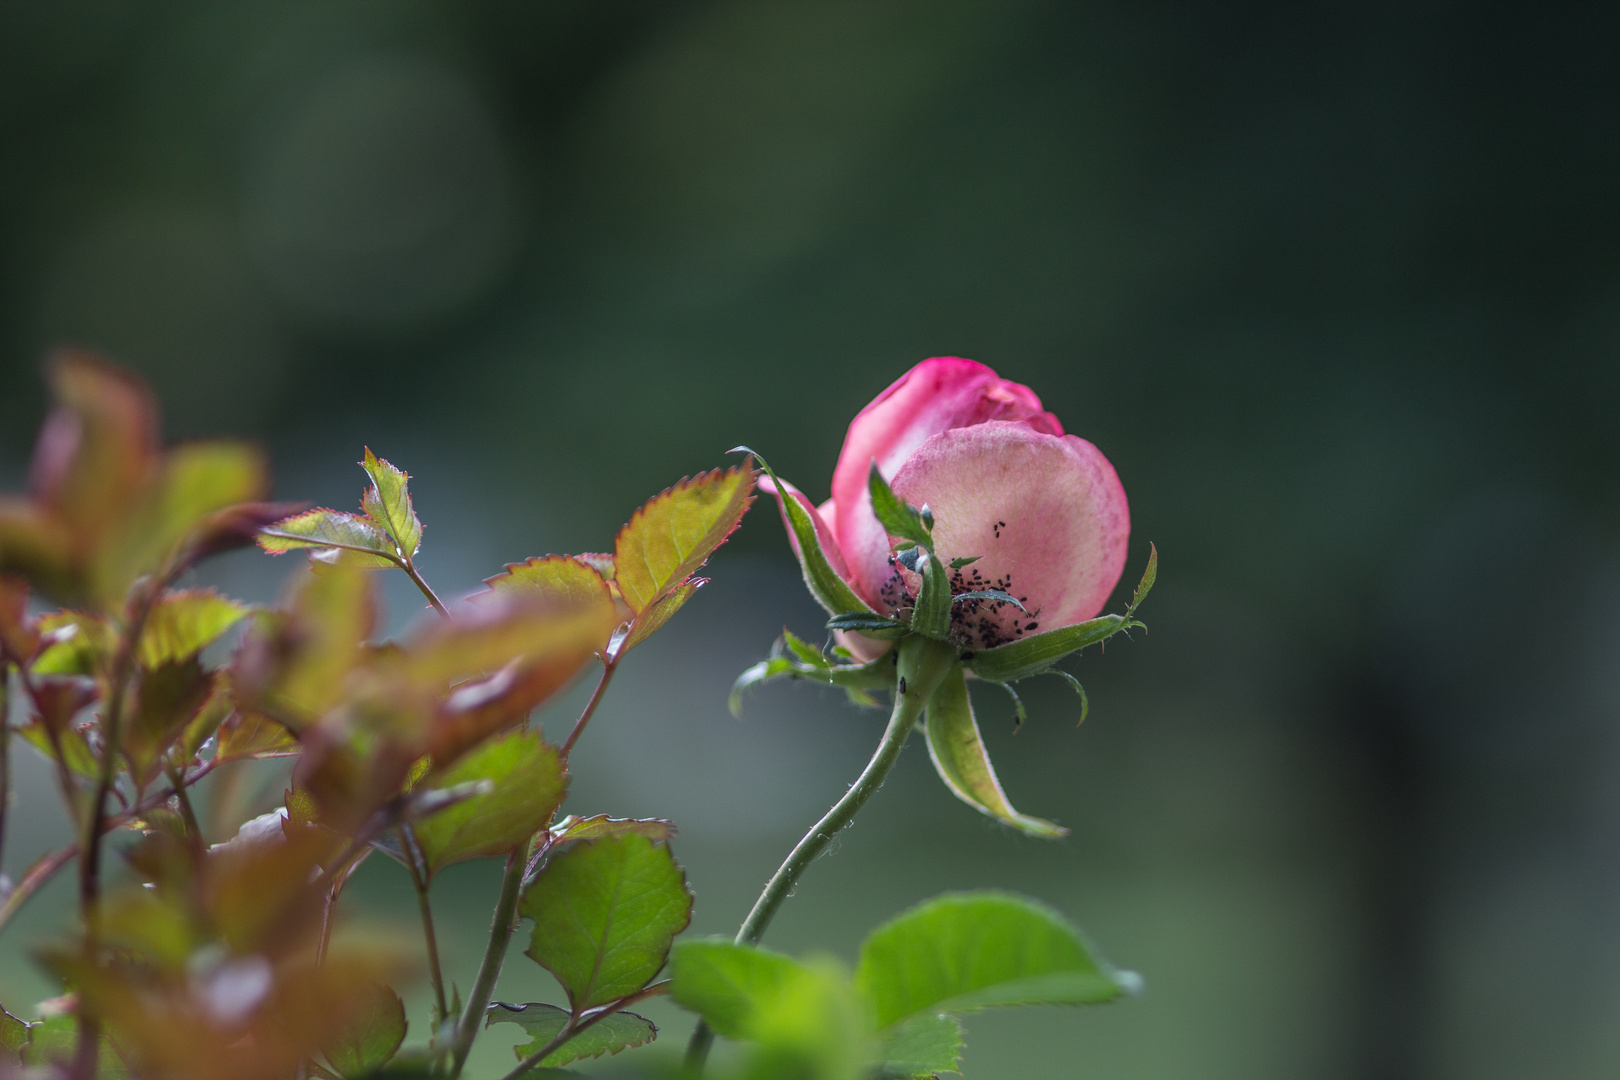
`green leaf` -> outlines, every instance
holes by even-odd
[[[832,566],[823,550],[810,514],[798,500],[796,489],[780,480],[765,460],[747,447],[737,447],[732,452],[746,452],[756,459],[780,492],[778,497],[807,586],[814,597],[833,616],[855,613],[875,615],[871,608],[855,594],[844,579]]]
[[[20,1064],[20,1054],[30,1041],[29,1024],[0,1006],[0,1046],[9,1051],[11,1064]]]
[[[1150,542],[1150,556],[1142,577],[1134,592],[1125,616],[1128,620],[1151,590],[1156,581],[1157,569],[1157,555],[1156,546]]]
[[[486,779],[495,786],[490,793],[465,799],[414,824],[414,833],[430,878],[447,865],[468,859],[504,854],[546,825],[562,800],[566,787],[566,773],[556,750],[533,731],[516,731],[479,745],[433,779],[432,789],[445,789]]]
[[[354,1017],[337,1038],[323,1049],[327,1061],[337,1073],[348,1080],[370,1076],[389,1062],[400,1047],[406,1034],[407,1024],[403,1003],[395,992],[387,986],[374,984],[366,991],[366,1000],[356,1008]]]
[[[74,1057],[78,1041],[78,1020],[72,1014],[59,1014],[30,1025],[30,1040],[20,1053],[24,1065],[37,1067],[70,1064]],[[97,1080],[129,1080],[131,1074],[111,1041],[105,1035],[101,1038]]]
[[[423,529],[408,491],[408,475],[385,460],[377,458],[367,446],[361,464],[374,483],[362,496],[362,507],[370,518],[383,526],[404,558],[410,559],[419,551]]]
[[[1140,981],[1134,974],[1119,971],[1097,956],[1074,927],[1052,909],[1029,899],[1001,892],[947,894],[919,905],[874,931],[862,945],[854,982],[872,1004],[880,1028],[921,1013],[958,1013],[994,1006],[1104,1003],[1137,989]]]
[[[858,1080],[869,1074],[863,1051],[869,1022],[861,1002],[851,993],[846,974],[833,962],[812,960],[802,966],[802,975],[789,981],[779,994],[761,1008],[752,1025],[753,1046],[743,1076],[749,1080]]]
[[[870,467],[868,484],[874,514],[890,536],[896,536],[910,541],[927,550],[932,548],[931,532],[927,527],[916,509],[897,497],[879,471],[875,459]]]
[[[961,665],[954,665],[926,707],[926,734],[930,755],[941,778],[960,799],[989,816],[1036,837],[1054,838],[1066,835],[1067,830],[1048,821],[1017,812],[1008,801],[994,772],[974,717]]]
[[[916,632],[937,640],[948,640],[953,603],[948,576],[940,560],[929,552],[923,551],[919,556],[917,567],[922,576],[922,582],[911,619],[911,628]]]
[[[877,1064],[877,1080],[924,1080],[940,1073],[958,1073],[964,1043],[962,1024],[953,1016],[923,1013],[900,1020],[877,1035],[868,1052],[870,1059]]]
[[[261,531],[257,539],[260,547],[270,554],[282,554],[295,549],[311,549],[311,559],[330,564],[372,569],[398,566],[400,561],[393,541],[379,524],[367,517],[323,508],[317,508],[276,522]]]
[[[166,593],[154,604],[144,629],[139,648],[141,666],[151,669],[166,663],[186,661],[222,636],[248,614],[249,608],[210,589],[189,589]]]
[[[615,818],[603,814],[584,818],[569,816],[552,825],[553,844],[557,844],[616,837],[633,834],[643,836],[651,840],[664,840],[673,837],[677,831],[674,823],[660,819],[637,819]]]
[[[540,1062],[541,1067],[558,1067],[574,1061],[593,1058],[646,1044],[655,1038],[658,1030],[652,1022],[634,1012],[618,1011],[604,1017],[573,1037]],[[514,1047],[515,1055],[520,1061],[537,1052],[563,1032],[570,1015],[567,1011],[548,1004],[532,1003],[517,1006],[496,1002],[491,1004],[486,1015],[486,1027],[498,1023],[517,1023],[532,1037],[531,1041]]]
[[[98,779],[100,772],[99,762],[88,746],[83,735],[77,727],[65,726],[58,733],[62,751],[63,764],[72,774],[89,779]],[[56,758],[48,728],[40,720],[34,720],[17,729],[16,733],[48,759]]]
[[[1012,681],[1042,672],[1059,660],[1078,650],[1103,641],[1131,625],[1126,616],[1106,615],[1085,622],[1023,637],[1012,642],[974,653],[969,665],[978,677],[997,682]]]
[[[682,941],[671,953],[671,1000],[703,1017],[716,1032],[731,1039],[752,1039],[762,1012],[772,1009],[788,985],[807,976],[804,966],[790,957],[754,946],[737,944],[726,938],[715,937]]]
[[[674,936],[689,924],[692,900],[682,872],[666,848],[636,834],[576,844],[552,857],[525,892],[520,910],[534,922],[529,956],[551,972],[564,987],[575,1012],[613,1001],[639,991],[663,966]]]
[[[160,758],[181,735],[208,700],[214,689],[214,678],[203,670],[194,654],[187,660],[164,663],[142,671],[133,715],[126,722],[122,748],[138,786],[143,787],[157,775]]]
[[[569,608],[600,611],[607,628],[598,651],[606,648],[613,624],[614,602],[608,582],[599,570],[579,557],[550,555],[542,558],[531,558],[521,563],[507,564],[503,572],[484,581],[494,593],[521,596],[536,596]]]
[[[703,578],[692,578],[667,593],[641,612],[636,618],[629,633],[617,648],[615,658],[622,657],[632,648],[645,640],[664,625],[708,580]]]
[[[754,483],[752,466],[748,463],[726,470],[716,470],[682,481],[645,503],[617,535],[614,554],[615,580],[628,607],[639,616],[688,579],[737,526],[751,502]]]

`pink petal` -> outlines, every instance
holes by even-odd
[[[1042,434],[1023,422],[993,421],[940,433],[927,440],[901,468],[891,484],[897,495],[914,505],[929,504],[937,523],[932,536],[941,559],[981,556],[979,561],[953,574],[953,592],[974,588],[1002,588],[1023,601],[1029,615],[1008,604],[966,601],[956,605],[953,627],[971,647],[985,648],[1029,631],[1054,629],[1089,619],[1101,611],[1123,571],[1130,523],[1126,496],[1113,467],[1094,445],[1075,436]]]
[[[1063,428],[1055,416],[1043,411],[1039,399],[1028,387],[999,378],[990,367],[961,357],[937,357],[920,362],[864,408],[851,424],[831,483],[838,540],[860,595],[873,598],[889,575],[889,540],[870,510],[868,475],[874,459],[884,477],[891,480],[910,456],[930,438],[942,432],[992,421],[1023,421],[1031,430],[1061,436]]]

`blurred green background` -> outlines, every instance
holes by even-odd
[[[38,364],[53,345],[90,345],[143,372],[161,392],[171,435],[248,434],[270,450],[281,495],[347,507],[360,494],[362,444],[409,469],[427,531],[422,566],[442,592],[467,591],[509,559],[603,547],[641,499],[746,442],[820,499],[852,413],[920,358],[969,355],[1024,383],[1115,462],[1133,502],[1132,582],[1152,538],[1164,559],[1145,634],[1079,661],[1093,710],[1082,730],[1066,688],[1036,686],[1024,732],[994,694],[978,706],[1007,788],[1020,807],[1074,828],[1059,845],[1007,835],[950,797],[917,751],[796,893],[769,942],[849,957],[865,929],[933,891],[997,884],[1048,899],[1148,982],[1143,998],[1087,1013],[1049,1010],[972,1017],[965,1073],[976,1080],[1614,1077],[1620,1066],[1620,260],[1619,17],[1603,6],[952,3],[125,3],[0,5],[0,479],[16,488],[43,403]],[[760,691],[740,724],[724,713],[728,683],[787,626],[819,633],[773,511],[761,505],[711,567],[715,582],[628,663],[577,756],[572,810],[674,817],[702,932],[731,930],[787,847],[859,770],[880,720],[805,686]],[[477,863],[447,874],[435,892],[453,978],[470,984],[499,868]],[[0,942],[0,998],[22,1006],[50,992],[24,950],[70,906],[46,892]],[[11,873],[66,834],[44,770],[29,760],[5,861]],[[372,861],[348,903],[355,924],[413,926],[406,877]],[[218,562],[205,579],[263,601],[299,566],[245,552]],[[498,997],[525,1001],[548,988],[518,942]],[[512,1039],[501,1029],[480,1044],[473,1076],[504,1072]],[[403,579],[387,583],[396,628],[421,606]],[[673,1047],[690,1025],[672,1006],[652,1006]]]

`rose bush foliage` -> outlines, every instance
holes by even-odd
[[[681,480],[634,512],[606,551],[516,561],[465,594],[441,598],[416,563],[425,537],[408,474],[366,448],[360,463],[368,479],[355,512],[267,502],[268,472],[257,450],[237,442],[161,446],[156,406],[139,380],[97,358],[69,353],[48,368],[56,403],[39,434],[27,493],[0,498],[0,842],[3,846],[15,741],[50,762],[77,840],[0,883],[0,930],[52,877],[72,870],[79,886],[75,930],[33,950],[64,992],[35,1009],[0,1009],[0,1076],[278,1079],[463,1076],[473,1042],[487,1027],[523,1033],[508,1078],[653,1043],[658,1026],[631,1007],[665,993],[701,1018],[684,1065],[653,1055],[626,1075],[701,1075],[714,1033],[748,1046],[720,1071],[742,1077],[824,1080],[935,1076],[958,1069],[964,1014],[993,1005],[1102,1003],[1134,989],[1135,977],[1109,966],[1057,912],[1003,893],[948,895],[904,914],[871,935],[853,973],[764,951],[757,943],[801,872],[878,787],[918,722],[942,777],[959,797],[1001,821],[1039,836],[1063,830],[1011,808],[982,749],[968,688],[1045,675],[1067,655],[1131,627],[1157,555],[1124,614],[1099,616],[1124,567],[1130,518],[1118,476],[1095,446],[1064,431],[1031,390],[967,359],[928,359],[883,392],[852,422],[826,501],[817,508],[760,461],[809,585],[831,615],[825,647],[787,634],[737,689],[782,676],[838,685],[863,706],[889,694],[892,714],[871,765],[774,874],[735,940],[677,941],[692,917],[692,888],[672,853],[674,822],[564,813],[570,758],[620,664],[697,594],[706,562],[738,526],[754,498],[756,458]],[[470,981],[445,971],[438,949],[431,886],[445,865],[482,857],[505,861],[487,947]],[[355,932],[341,897],[352,873],[374,853],[399,863],[422,922],[419,948]],[[268,554],[306,553],[279,604],[261,609],[185,583],[199,560],[255,541]],[[221,836],[196,808],[221,776],[267,758],[292,759],[283,804]],[[495,1001],[508,943],[521,920],[531,925],[527,956],[558,979],[564,1003]],[[376,572],[407,574],[428,607],[400,641],[377,640]],[[585,709],[548,740],[538,714],[587,670],[597,683]],[[431,1013],[413,1029],[394,986],[426,976]]]

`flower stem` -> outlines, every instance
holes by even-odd
[[[780,907],[810,863],[821,854],[836,835],[848,825],[890,773],[927,702],[955,660],[955,651],[949,644],[913,634],[900,642],[897,669],[897,687],[890,721],[870,762],[842,798],[823,816],[795,846],[767,884],[734,938],[737,944],[757,944]],[[687,1048],[685,1077],[699,1077],[714,1037],[714,1032],[701,1020]]]
[[[520,845],[509,853],[503,881],[492,921],[490,936],[482,962],[458,1025],[452,1050],[451,1077],[459,1076],[480,1026],[501,970],[510,938],[526,864],[526,845]]]

